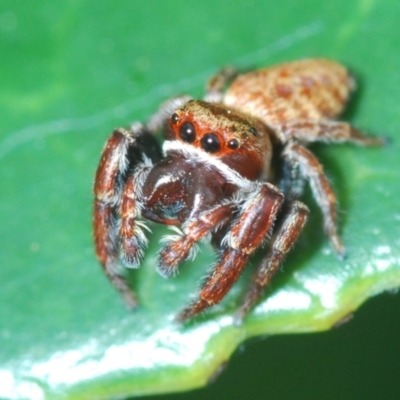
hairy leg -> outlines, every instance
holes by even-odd
[[[223,93],[227,85],[231,82],[239,75],[239,71],[232,67],[229,66],[222,69],[209,79],[206,86],[206,93],[204,97],[205,101],[216,103],[221,103],[223,98]]]
[[[345,142],[350,142],[362,146],[383,146],[386,142],[385,138],[375,137],[371,137],[363,133],[345,122],[330,120],[297,120],[285,123],[278,130],[282,136],[283,141],[287,141],[293,138],[297,139],[303,142],[308,142],[321,141],[338,143]]]
[[[336,196],[325,174],[322,166],[316,157],[308,150],[304,147],[298,144],[290,144],[284,151],[284,156],[292,163],[298,165],[301,174],[309,183],[315,199],[323,214],[324,224],[324,229],[331,242],[332,246],[341,259],[345,256],[346,250],[338,233],[337,222],[337,201]]]
[[[272,278],[279,269],[285,256],[291,249],[296,242],[307,220],[309,212],[308,208],[302,202],[296,201],[291,203],[289,211],[273,239],[270,250],[266,257],[262,260],[254,276],[251,284],[244,298],[242,303],[235,316],[235,323],[240,325],[243,319],[253,307],[262,294],[264,289],[270,282]]]
[[[137,167],[134,174],[128,177],[122,194],[120,208],[120,223],[118,232],[120,257],[126,266],[130,268],[137,268],[141,262],[148,242],[142,228],[149,229],[143,222],[138,220],[141,216],[141,204],[139,200],[142,196],[142,187],[152,165],[143,165]]]
[[[126,129],[117,129],[112,134],[105,145],[95,177],[94,189],[95,201],[94,199],[93,228],[94,238],[96,254],[101,264],[106,275],[113,285],[122,295],[129,307],[135,307],[137,303],[135,296],[131,291],[124,277],[118,273],[118,244],[116,239],[117,233],[116,215],[119,204],[119,200],[123,186],[123,178],[127,171],[129,164],[127,159],[129,148],[133,141],[132,132]]]
[[[224,249],[221,256],[212,273],[206,280],[196,300],[183,310],[177,317],[178,321],[184,321],[198,314],[213,305],[219,303],[239,277],[241,272],[246,265],[249,257],[268,235],[272,228],[277,214],[283,201],[283,197],[277,188],[269,184],[264,184],[259,186],[257,190],[244,204],[237,220],[222,242]]]

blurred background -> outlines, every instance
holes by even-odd
[[[152,400],[200,400],[213,398],[224,399],[314,399],[335,400],[339,398],[348,399],[397,399],[400,388],[399,378],[400,368],[400,346],[399,342],[400,326],[399,318],[400,304],[399,296],[385,294],[370,300],[357,311],[355,317],[344,325],[334,330],[320,333],[276,336],[251,340],[239,348],[217,380],[206,388],[184,393],[145,397]]]
[[[391,138],[391,159],[398,153],[400,102],[400,37],[398,31],[400,4],[393,0],[379,2],[371,0],[346,1],[282,0],[278,2],[257,0],[145,1],[136,0],[116,2],[85,0],[25,2],[21,0],[0,0],[0,263],[0,389],[1,399],[42,399],[52,382],[36,382],[35,375],[16,378],[10,372],[29,367],[34,372],[36,361],[53,354],[55,358],[76,339],[97,335],[93,327],[117,325],[123,311],[113,312],[122,305],[110,289],[99,292],[105,285],[93,254],[90,229],[91,189],[94,170],[104,141],[113,128],[150,115],[166,97],[179,93],[201,96],[205,79],[225,64],[248,68],[308,57],[328,57],[348,65],[356,74],[361,84],[356,111],[351,114],[352,122],[376,134],[385,134]],[[371,299],[356,312],[352,320],[339,328],[323,333],[274,336],[251,340],[237,350],[218,379],[208,387],[180,394],[153,395],[149,399],[379,399],[398,399],[400,391],[400,298],[394,291]],[[129,380],[122,372],[105,383],[100,377],[90,386],[76,389],[64,389],[46,398],[75,399],[108,398],[108,393],[126,393],[124,384]],[[376,205],[384,213],[394,213],[382,234],[394,237],[398,254],[399,213],[393,212],[396,199],[388,197],[382,188],[382,204]],[[393,258],[392,265],[399,269],[399,258]],[[384,166],[398,173],[398,165]],[[68,331],[79,332],[73,338]]]

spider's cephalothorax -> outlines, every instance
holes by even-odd
[[[173,275],[184,260],[195,255],[196,243],[206,236],[218,250],[219,258],[196,299],[178,315],[178,320],[186,320],[220,301],[232,286],[256,249],[270,237],[268,247],[235,318],[239,323],[256,302],[300,234],[307,219],[309,209],[297,199],[304,180],[309,182],[314,196],[323,214],[325,231],[339,256],[344,256],[345,250],[337,231],[336,198],[320,163],[304,144],[315,141],[336,142],[348,141],[361,145],[382,145],[382,140],[366,136],[346,123],[333,120],[343,109],[354,83],[344,67],[328,60],[317,59],[293,62],[240,75],[232,69],[225,69],[210,80],[204,100],[193,100],[184,95],[165,102],[147,124],[134,123],[129,129],[116,129],[106,143],[95,178],[94,233],[96,252],[106,274],[131,307],[136,306],[136,298],[117,268],[120,257],[127,266],[136,267],[140,265],[147,244],[145,220],[171,225],[180,225],[180,234],[170,237],[158,255],[158,271],[165,277]],[[160,130],[164,131],[165,140],[161,149],[153,135]]]

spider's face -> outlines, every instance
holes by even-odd
[[[174,112],[169,119],[165,140],[180,143],[182,147],[188,149],[188,145],[193,147],[200,151],[220,160],[247,179],[254,180],[265,174],[266,170],[270,163],[272,147],[269,133],[263,124],[252,118],[248,118],[238,112],[221,105],[197,100],[192,100]]]

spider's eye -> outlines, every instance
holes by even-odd
[[[251,132],[253,136],[257,136],[258,134],[257,129],[253,127],[250,127],[250,132]]]
[[[233,150],[236,150],[239,146],[239,142],[235,139],[230,139],[228,143],[228,147]]]
[[[189,143],[193,143],[195,140],[196,134],[195,129],[192,123],[188,122],[182,124],[179,130],[179,133],[182,140]]]
[[[213,133],[207,133],[202,137],[201,141],[201,145],[203,149],[207,152],[212,153],[218,152],[220,149],[220,142],[217,136]]]
[[[179,118],[178,114],[177,113],[173,113],[171,117],[171,119],[172,123],[176,124],[178,122]]]

